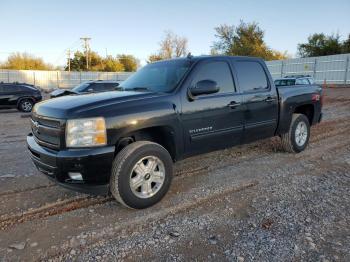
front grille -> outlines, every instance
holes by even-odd
[[[31,127],[34,137],[38,144],[45,147],[56,150],[60,149],[62,147],[64,139],[64,121],[62,120],[54,119],[40,116],[36,115],[32,115],[31,122]]]

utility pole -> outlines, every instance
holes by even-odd
[[[70,59],[71,51],[69,48],[67,51],[68,66],[68,70],[70,73],[71,69],[70,64]]]
[[[89,44],[89,40],[91,40],[91,38],[87,37],[81,37],[80,39],[85,43],[83,44],[85,49],[86,61],[86,68],[88,71],[89,67],[89,47],[90,49]]]

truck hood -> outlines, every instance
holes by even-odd
[[[83,117],[84,112],[90,111],[90,116],[92,111],[98,115],[99,109],[106,107],[112,107],[117,104],[128,102],[128,101],[144,99],[149,97],[153,97],[159,93],[149,92],[125,91],[112,91],[110,92],[105,92],[92,94],[88,94],[76,96],[64,96],[44,101],[40,103],[36,104],[33,110],[33,114],[48,117],[61,119],[65,119],[71,117]]]

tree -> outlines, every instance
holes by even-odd
[[[52,70],[53,66],[49,64],[44,62],[42,58],[36,57],[30,54],[26,53],[21,53],[17,52],[10,55],[9,56],[5,62],[0,67],[4,69],[23,70]]]
[[[343,43],[341,42],[339,34],[334,35],[330,35],[328,36],[323,33],[316,33],[308,37],[308,42],[306,43],[298,44],[298,52],[301,57],[323,56],[328,55],[341,54],[343,51]]]
[[[211,52],[213,54],[237,55],[244,56],[251,56],[260,57],[266,60],[285,59],[286,57],[286,52],[283,53],[272,49],[267,46],[264,40],[264,31],[255,22],[251,23],[244,23],[242,20],[236,28],[234,25],[228,25],[224,24],[219,26],[215,28],[216,33],[215,36],[218,40],[214,42]]]
[[[121,54],[117,56],[117,57],[119,61],[124,67],[124,71],[129,72],[133,72],[137,70],[139,63],[138,59],[132,55]]]
[[[163,60],[163,57],[159,54],[151,54],[148,58],[147,63],[150,63],[158,61]]]
[[[343,42],[342,49],[342,53],[350,53],[350,34],[349,34],[347,39]]]
[[[112,72],[118,72],[125,71],[125,67],[124,67],[123,63],[121,63],[118,59],[111,57],[113,56],[108,56],[107,58],[103,60],[103,68],[99,71]]]
[[[166,31],[164,37],[159,44],[160,48],[158,52],[149,56],[148,61],[148,62],[152,62],[161,60],[166,59],[170,59],[175,57],[179,57],[186,56],[187,54],[187,47],[188,41],[186,37],[182,37],[177,35],[170,31]]]
[[[124,66],[118,59],[113,57],[114,56],[107,56],[106,58],[102,58],[99,54],[93,51],[89,51],[89,71],[98,71],[111,72],[124,71]],[[79,51],[78,51],[74,53],[74,57],[70,59],[70,64],[72,72],[73,71],[86,71],[86,59],[85,54]],[[66,72],[68,69],[68,64],[65,68]]]

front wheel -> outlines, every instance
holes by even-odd
[[[310,126],[308,118],[305,115],[301,114],[293,114],[291,124],[288,133],[281,135],[282,146],[285,151],[294,153],[298,153],[302,151],[306,148],[309,141],[310,135]]]
[[[112,173],[110,181],[110,190],[115,199],[126,207],[138,209],[146,208],[155,204],[160,201],[167,192],[170,186],[173,171],[172,167],[173,163],[170,155],[166,149],[160,145],[149,141],[138,141],[127,146],[120,151],[115,158],[113,164]]]

